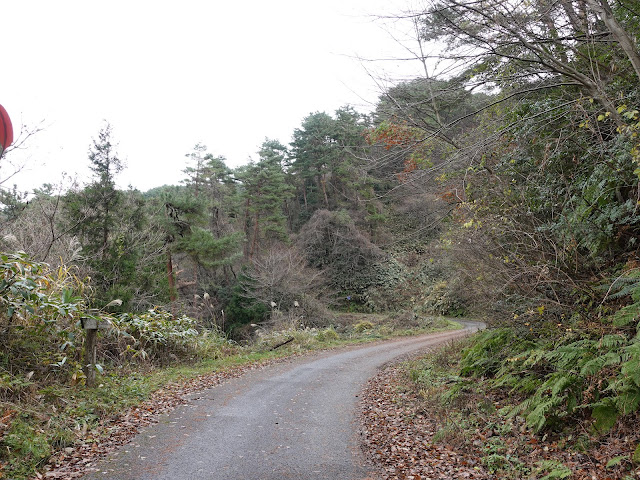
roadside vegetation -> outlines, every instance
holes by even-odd
[[[435,409],[444,420],[432,440],[452,445],[463,444],[480,459],[490,478],[636,478],[640,461],[639,421],[640,395],[639,361],[640,283],[638,244],[640,224],[638,117],[640,74],[637,11],[626,1],[536,2],[516,6],[499,0],[482,3],[441,0],[427,2],[422,9],[406,12],[416,26],[416,49],[431,51],[439,46],[439,69],[459,72],[442,83],[428,78],[399,85],[388,92],[385,110],[394,113],[394,121],[380,124],[374,135],[391,152],[406,152],[403,182],[426,178],[440,184],[440,195],[452,205],[447,224],[431,247],[439,247],[457,274],[464,291],[453,296],[469,308],[483,313],[490,329],[472,338],[459,355],[453,348],[410,367],[412,377],[421,391],[426,410]],[[468,117],[458,110],[465,104],[476,113]],[[448,118],[451,107],[459,111]]]
[[[363,337],[376,338],[402,331],[440,327],[439,316],[484,318],[489,327],[443,365],[415,364],[413,376],[433,401],[447,406],[460,429],[447,423],[435,440],[480,432],[478,450],[484,468],[496,475],[509,471],[540,478],[583,478],[590,462],[597,478],[626,478],[640,463],[638,412],[640,408],[640,138],[640,26],[637,5],[626,0],[534,1],[518,5],[500,0],[483,1],[433,0],[392,20],[415,34],[406,47],[420,63],[425,75],[391,84],[383,90],[373,112],[363,114],[348,105],[331,113],[315,112],[304,118],[288,144],[267,138],[249,164],[233,169],[198,143],[186,156],[183,182],[142,192],[115,187],[121,169],[113,127],[106,123],[88,149],[92,180],[85,185],[66,179],[30,192],[0,188],[0,400],[0,461],[13,478],[43,468],[51,452],[71,447],[85,428],[153,391],[162,381],[148,372],[171,372],[175,365],[221,365]],[[85,390],[82,316],[109,327],[99,334],[98,371],[103,388]],[[510,427],[532,441],[530,450],[499,443]],[[556,456],[537,463],[525,459],[543,442]]]
[[[453,478],[493,479],[548,479],[637,478],[640,461],[637,445],[640,441],[637,412],[629,412],[620,420],[617,408],[609,407],[628,401],[628,394],[607,388],[610,382],[620,381],[622,374],[593,376],[564,358],[562,369],[551,360],[549,367],[552,382],[521,367],[513,355],[536,365],[547,361],[553,350],[526,339],[516,339],[505,329],[484,331],[476,337],[452,343],[432,354],[389,369],[372,382],[370,389],[377,393],[376,397],[365,400],[365,424],[368,442],[376,445],[377,437],[384,434],[377,425],[392,425],[398,443],[408,448],[391,451],[387,443],[384,456],[377,460],[385,469],[388,478],[401,478],[408,475],[425,476],[434,472],[450,471]],[[574,373],[584,383],[572,390],[557,386],[557,379]],[[419,446],[409,439],[417,436],[429,447]],[[487,367],[492,362],[492,371],[477,366],[478,359]],[[589,356],[591,361],[607,353]],[[602,382],[608,382],[604,388],[598,386]],[[383,422],[380,411],[387,417]]]

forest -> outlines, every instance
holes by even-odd
[[[81,316],[110,325],[101,335],[98,368],[101,382],[134,368],[156,368],[222,356],[252,343],[306,333],[327,338],[370,329],[385,335],[394,330],[425,328],[441,317],[482,318],[489,327],[454,354],[440,395],[451,406],[477,389],[506,406],[498,411],[506,419],[522,418],[527,429],[540,438],[562,438],[566,449],[592,453],[611,447],[616,452],[602,455],[610,478],[631,478],[640,461],[639,411],[640,407],[640,84],[640,5],[630,0],[537,0],[520,4],[503,0],[428,0],[421,9],[400,15],[415,25],[415,57],[424,64],[424,76],[400,82],[383,91],[373,112],[363,113],[347,105],[334,112],[311,112],[292,133],[290,144],[266,138],[253,161],[234,170],[200,143],[185,155],[182,181],[143,192],[115,187],[123,166],[111,126],[106,123],[91,141],[87,160],[93,175],[90,183],[62,187],[51,182],[28,194],[15,189],[0,189],[0,462],[13,475],[33,473],[56,451],[72,443],[61,423],[36,444],[24,445],[20,437],[59,420],[38,412],[17,414],[19,402],[47,402],[63,409],[70,388],[81,389],[85,381]],[[522,469],[520,478],[572,478],[572,469],[558,462],[539,466],[539,477],[503,451],[492,453],[490,467],[497,476]],[[76,405],[77,425],[94,425],[100,415]],[[435,366],[422,365],[415,376],[433,380]],[[17,465],[11,451],[33,458],[29,466]],[[372,313],[379,323],[359,320]]]

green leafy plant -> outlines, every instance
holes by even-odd
[[[538,475],[545,474],[544,476],[540,477],[539,476],[540,480],[547,480],[562,479],[570,477],[572,474],[571,470],[565,465],[559,462],[551,460],[544,460],[537,463],[537,469],[535,473]]]
[[[204,355],[205,353],[212,354],[211,348],[230,345],[223,333],[212,330],[199,330],[197,320],[186,316],[175,317],[170,313],[158,307],[141,313],[125,313],[108,318],[113,328],[107,334],[117,342],[114,348],[121,350],[118,355],[126,355],[130,358],[144,361],[165,363],[169,361]]]

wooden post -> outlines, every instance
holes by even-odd
[[[86,376],[86,385],[89,387],[95,387],[95,382],[96,346],[96,342],[98,327],[97,320],[94,318],[82,318],[81,320],[83,328],[86,332],[85,355],[85,359],[84,372]]]

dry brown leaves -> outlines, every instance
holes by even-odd
[[[470,438],[465,442],[453,446],[431,441],[440,427],[439,415],[425,410],[421,400],[401,367],[389,367],[369,382],[362,398],[362,423],[365,451],[375,464],[381,468],[383,480],[484,479],[500,479],[540,478],[544,473],[539,475],[512,471],[491,474],[482,466],[483,447],[495,434],[489,429],[466,432]],[[628,459],[640,441],[640,419],[636,418],[625,424],[620,424],[605,437],[593,442],[587,451],[579,452],[569,447],[562,435],[538,437],[522,425],[514,424],[511,432],[500,436],[507,449],[504,454],[515,456],[534,473],[542,461],[555,461],[571,469],[571,480],[618,480],[626,478],[640,478],[640,468],[633,469]],[[622,456],[626,457],[619,464],[607,467],[608,461]]]
[[[389,367],[369,382],[362,399],[362,415],[365,447],[375,463],[382,468],[382,479],[389,480],[480,479],[492,478],[483,470],[478,459],[455,450],[452,447],[433,443],[431,439],[438,429],[437,420],[426,415],[418,407],[418,400],[414,393],[398,390],[398,386],[402,384],[401,373],[397,367]]]

